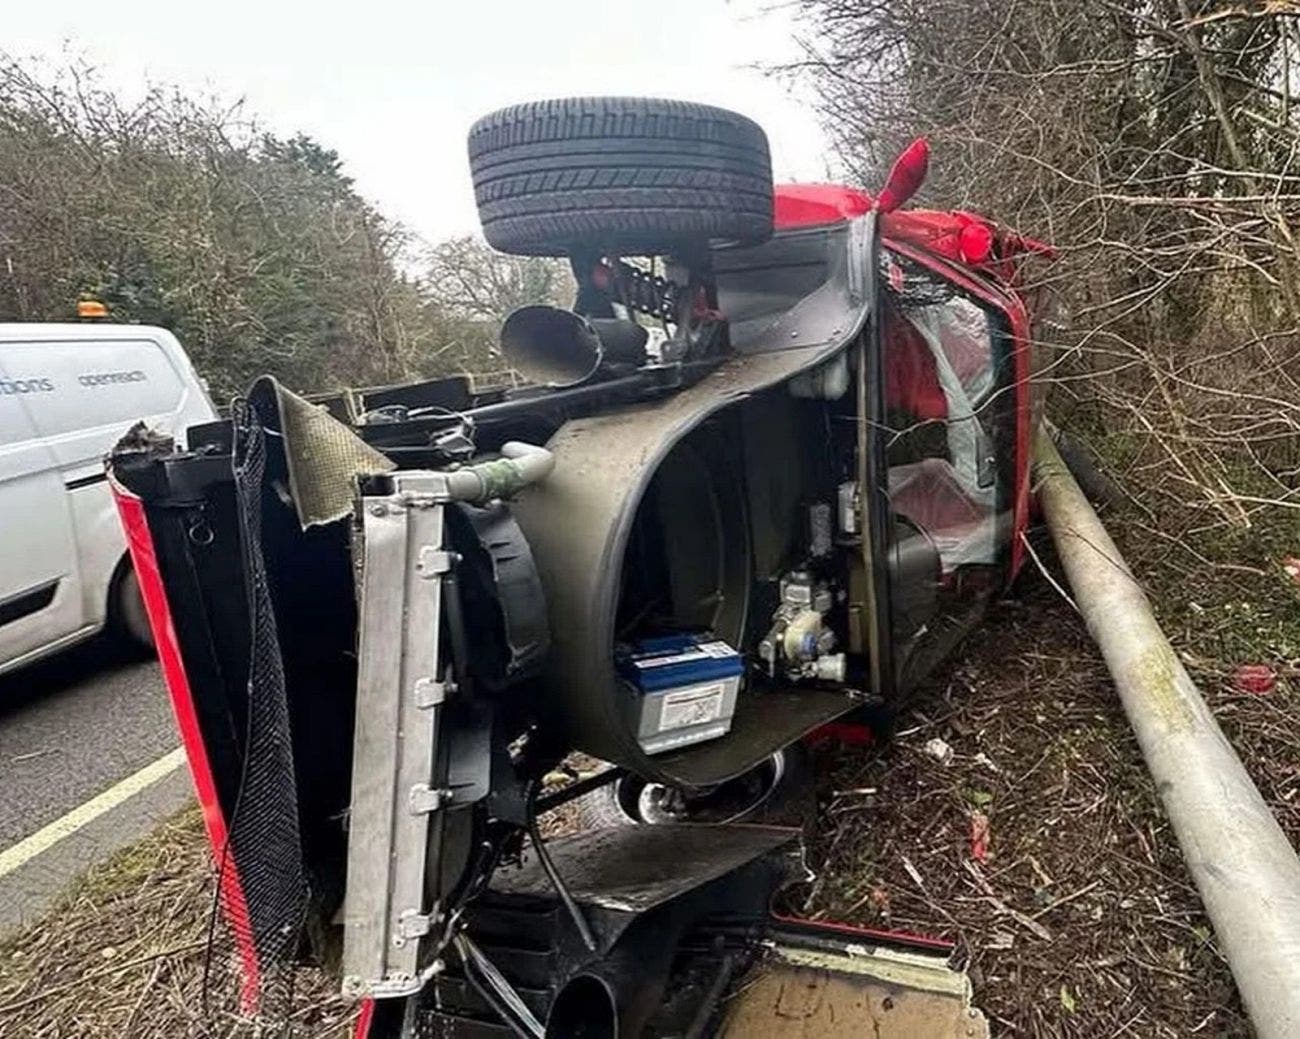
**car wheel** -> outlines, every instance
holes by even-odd
[[[740,776],[702,792],[687,795],[676,789],[629,774],[574,800],[576,821],[581,829],[642,824],[653,825],[672,823],[766,823],[803,827],[809,820],[814,806],[811,768],[806,749],[799,743],[774,753],[769,759]]]
[[[136,575],[133,568],[127,563],[114,583],[110,606],[110,627],[114,634],[127,643],[143,651],[153,651],[154,639]]]
[[[759,125],[742,115],[708,105],[644,98],[595,97],[544,101],[511,106],[478,120],[468,134],[469,161],[483,231],[490,245],[503,252],[530,255],[660,255],[676,253],[683,244],[722,241],[755,244],[771,236],[773,215],[771,163],[766,135]]]

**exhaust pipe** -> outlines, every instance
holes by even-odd
[[[617,366],[638,367],[645,363],[648,331],[629,319],[588,319],[575,313],[546,305],[532,305],[517,309],[508,316],[501,329],[500,344],[503,355],[512,367],[532,383],[556,389],[573,387],[587,381],[603,368]]]
[[[1159,627],[1148,600],[1044,430],[1036,437],[1034,467],[1038,499],[1080,610],[1104,656],[1158,792],[1257,1035],[1263,1039],[1288,1039],[1300,1035],[1300,860]]]

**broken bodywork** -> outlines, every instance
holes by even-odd
[[[574,312],[528,307],[507,322],[506,355],[545,384],[481,390],[461,377],[309,403],[263,379],[226,421],[190,430],[184,453],[137,432],[114,452],[113,479],[222,875],[222,898],[245,969],[245,1005],[254,1008],[274,967],[309,955],[336,971],[346,992],[376,1000],[366,1019],[374,1034],[751,1034],[763,999],[822,1032],[823,1010],[792,1011],[789,994],[811,979],[821,1005],[904,1021],[917,999],[951,1000],[953,1028],[983,1028],[932,944],[890,961],[897,939],[854,937],[769,916],[774,892],[800,872],[798,818],[780,817],[777,790],[794,782],[800,740],[840,718],[862,730],[888,711],[949,651],[1020,564],[1031,416],[1026,312],[1009,279],[1019,242],[964,214],[889,212],[851,189],[795,188],[776,192],[774,236],[684,247],[664,274],[564,242],[580,287]],[[544,838],[544,819],[635,780],[627,811],[645,823]],[[528,212],[509,208],[508,240],[540,249]],[[593,775],[556,782],[574,751],[606,763]],[[770,970],[739,1002],[723,999],[749,967]],[[646,248],[649,223],[617,240]],[[755,155],[752,133],[726,155]],[[748,209],[733,224],[748,235],[756,226]],[[645,318],[665,327],[652,351]]]

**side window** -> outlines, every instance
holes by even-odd
[[[882,253],[880,322],[883,354],[886,452],[891,533],[889,561],[894,652],[900,684],[913,684],[968,626],[1004,575],[1010,542],[1015,421],[1008,326],[1004,313],[922,265],[885,249]]]
[[[179,405],[184,391],[183,381],[161,349],[149,340],[106,340],[98,341],[9,343],[3,348],[7,378],[40,389],[25,395],[24,400],[42,438],[104,428],[120,431],[138,420],[171,412]]]

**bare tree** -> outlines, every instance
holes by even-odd
[[[79,63],[51,71],[0,56],[0,317],[19,320],[67,320],[81,296],[105,301],[115,319],[162,324],[177,333],[220,399],[242,389],[266,371],[303,390],[400,380],[468,367],[485,359],[460,347],[465,320],[429,304],[419,284],[405,273],[414,262],[415,245],[407,232],[358,196],[338,154],[304,135],[282,139],[263,133],[241,108],[156,87],[129,105],[101,86],[94,70]]]
[[[1247,529],[1267,515],[1294,516],[1300,505],[1300,265],[1295,233],[1300,214],[1300,126],[1296,113],[1297,5],[1292,2],[1227,4],[1196,0],[796,0],[804,21],[806,59],[785,71],[811,80],[846,166],[870,185],[908,138],[928,134],[936,152],[925,197],[943,206],[975,209],[1057,243],[1063,258],[1042,276],[1066,301],[1067,325],[1043,334],[1055,350],[1056,406],[1105,434],[1146,502],[1160,495],[1178,506],[1178,530]]]

